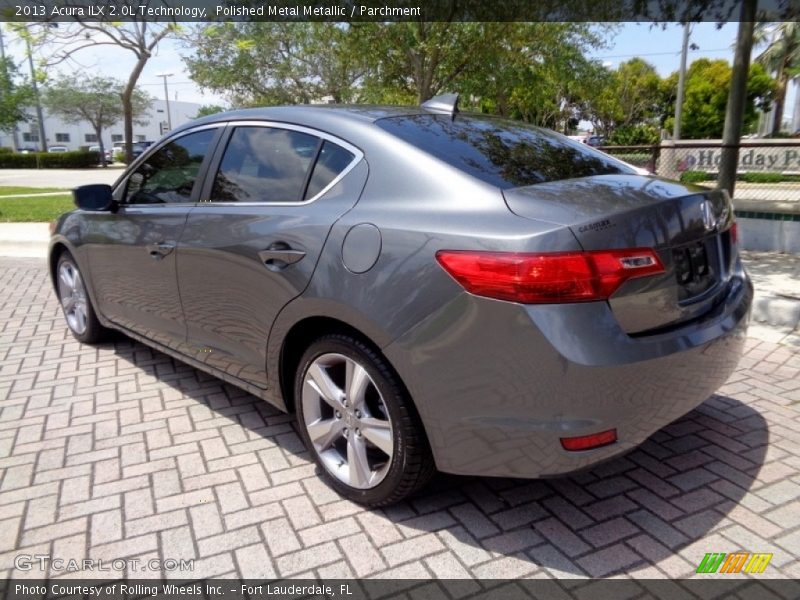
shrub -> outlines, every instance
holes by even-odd
[[[613,148],[604,150],[617,159],[639,166],[644,166],[649,164],[652,158],[652,153],[614,152]]]
[[[13,153],[13,149],[8,147],[0,147],[0,154],[6,154]]]
[[[0,168],[81,168],[96,167],[100,159],[99,152],[78,151],[59,153],[30,153],[26,154],[0,153]]]
[[[621,126],[614,130],[607,140],[607,145],[619,145],[623,146],[644,145],[651,145],[658,144],[660,138],[658,128],[652,125],[646,124],[640,124],[629,126]]]
[[[684,171],[680,177],[680,181],[684,183],[697,183],[705,181],[713,180],[715,178],[712,174],[702,171]]]
[[[800,181],[800,176],[796,175],[788,175],[772,172],[750,172],[748,173],[740,173],[737,177],[738,180],[750,183],[767,183],[790,182],[795,182]]]

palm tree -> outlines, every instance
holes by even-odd
[[[774,73],[778,84],[774,105],[774,119],[772,129],[772,135],[778,134],[781,128],[788,82],[800,74],[800,23],[790,21],[778,23],[758,23],[755,28],[754,41],[756,46],[767,44],[765,49],[757,56],[756,61],[760,63],[769,71]]]

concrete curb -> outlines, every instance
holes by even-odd
[[[46,258],[50,236],[49,223],[0,223],[0,256]]]
[[[789,298],[768,294],[761,295],[757,291],[753,306],[753,310],[752,317],[754,321],[767,324],[774,327],[785,328],[792,330],[797,329],[800,322],[800,299]]]

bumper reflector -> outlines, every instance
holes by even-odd
[[[583,436],[560,438],[561,443],[563,448],[568,451],[580,451],[593,449],[611,444],[617,442],[617,433],[615,428],[610,430]]]

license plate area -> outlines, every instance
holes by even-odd
[[[716,236],[703,240],[673,248],[672,255],[675,275],[678,286],[678,301],[683,302],[689,302],[699,300],[719,283],[719,249]]]

